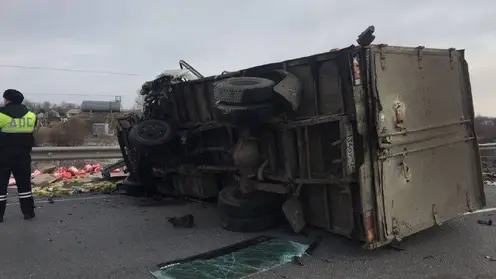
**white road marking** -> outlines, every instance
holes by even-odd
[[[90,196],[92,197],[88,197],[61,199],[53,199],[54,202],[60,202],[79,201],[90,200],[107,199],[105,198],[110,199],[114,197],[115,196]],[[36,204],[40,204],[51,203],[47,200],[36,200],[35,198],[35,206]],[[8,205],[19,205],[19,202],[14,202],[16,203],[8,203]]]
[[[481,213],[496,211],[496,207],[492,207],[494,208],[487,208],[479,210],[472,212],[468,212],[462,215],[469,215]]]

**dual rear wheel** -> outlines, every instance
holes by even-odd
[[[221,190],[218,197],[218,210],[222,227],[228,230],[238,232],[256,232],[268,229],[279,223],[282,216],[282,212],[281,208],[284,201],[283,196],[276,194],[258,191],[254,191],[245,195],[236,187],[229,186]]]

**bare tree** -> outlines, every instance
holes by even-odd
[[[135,102],[132,108],[130,109],[133,111],[142,111],[144,102],[144,96],[138,93],[138,94],[135,99]]]
[[[27,106],[31,108],[35,113],[45,113],[52,110],[56,111],[60,114],[64,114],[70,109],[77,108],[81,107],[78,105],[73,103],[63,102],[60,104],[54,104],[47,101],[41,103],[29,101],[30,100],[25,100],[23,103]]]

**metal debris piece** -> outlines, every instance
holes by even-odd
[[[323,237],[322,236],[318,236],[309,246],[305,253],[309,255],[312,255],[313,253],[321,243],[323,239]]]
[[[492,220],[490,219],[486,220],[478,220],[477,222],[482,225],[492,226]]]
[[[301,266],[305,266],[304,265],[303,261],[302,256],[295,256],[293,259],[293,261],[297,264]]]
[[[169,222],[175,227],[192,228],[194,225],[194,216],[191,214],[187,214],[182,216],[177,217],[173,217],[167,218],[168,222]]]
[[[406,251],[406,249],[397,244],[392,244],[388,247],[390,248],[397,251]]]
[[[486,256],[484,257],[490,261],[496,261],[496,258],[491,256]]]

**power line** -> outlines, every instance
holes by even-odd
[[[106,71],[84,70],[78,69],[60,68],[42,67],[34,66],[12,65],[0,64],[0,67],[7,68],[14,68],[32,70],[43,70],[54,71],[75,72],[83,73],[98,74],[116,75],[133,76],[138,76],[141,74],[135,73],[113,72]]]
[[[103,94],[90,94],[92,95],[86,94],[72,94],[54,93],[31,93],[29,92],[25,93],[23,92],[24,95],[31,96],[35,96],[39,95],[46,96],[75,96],[94,97],[114,97],[119,95]],[[122,96],[125,97],[130,97],[128,96]]]

